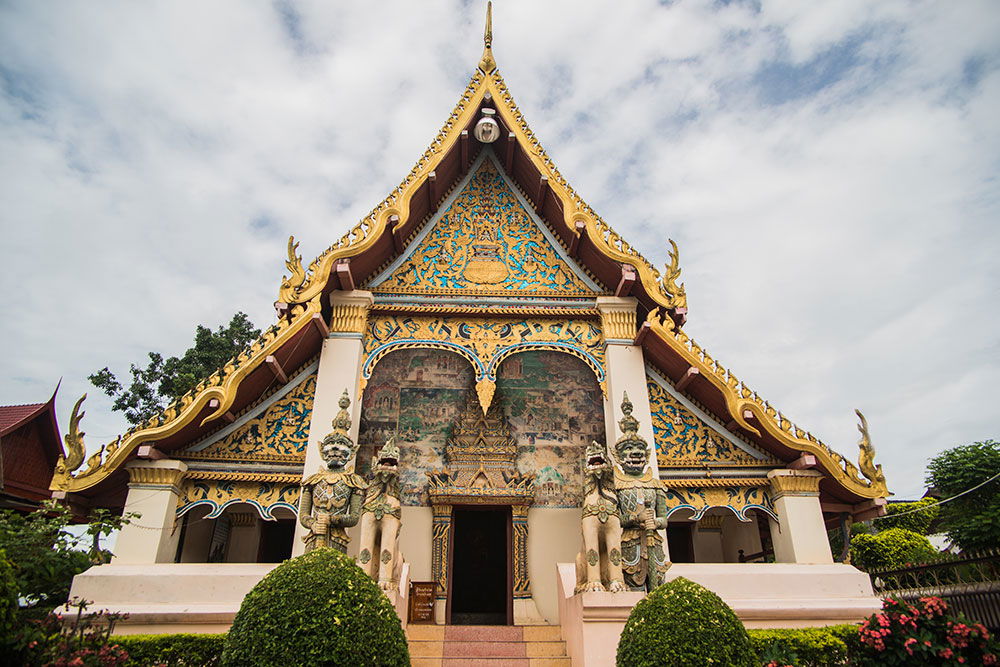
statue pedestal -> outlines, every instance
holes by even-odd
[[[404,560],[400,568],[400,574],[398,584],[396,589],[390,592],[386,592],[386,595],[392,604],[401,622],[403,629],[405,630],[408,622],[410,575],[409,576],[410,567],[409,563]]]
[[[816,627],[860,621],[881,608],[881,600],[874,596],[868,575],[849,565],[841,564],[751,563],[702,563],[673,564],[666,574],[666,581],[681,576],[700,584],[719,595],[733,610],[747,628],[777,628]],[[560,622],[573,667],[614,664],[620,634],[632,609],[645,595],[639,592],[616,593],[594,592],[575,594],[576,568],[574,563],[559,563],[557,569]]]

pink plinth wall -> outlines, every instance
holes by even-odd
[[[715,592],[730,605],[748,628],[814,627],[859,621],[881,607],[881,601],[874,596],[868,576],[851,566],[840,564],[794,564],[790,563],[748,564],[674,564],[668,572],[667,579],[683,576]],[[576,579],[575,564],[562,563],[557,565],[560,622],[563,636],[574,667],[604,667],[614,665],[619,636],[632,609],[644,595],[640,593],[614,593],[598,592],[574,594]]]
[[[277,564],[222,564],[168,563],[137,565],[112,563],[91,568],[74,578],[70,595],[92,601],[91,610],[103,609],[129,614],[129,618],[116,626],[116,634],[133,634],[140,633],[159,634],[189,632],[204,633],[220,633],[228,631],[245,595]],[[410,564],[403,562],[399,590],[388,596],[406,629]]]

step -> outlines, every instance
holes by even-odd
[[[417,667],[456,667],[460,665],[491,667],[569,667],[570,663],[559,626],[467,626],[410,625],[406,630],[411,658],[411,664]]]
[[[571,667],[571,661],[569,657],[528,658],[441,658],[411,657],[411,667],[554,667]]]
[[[561,641],[561,627],[556,625],[496,626],[454,626],[423,624],[410,624],[405,631],[409,640],[444,641],[448,632],[447,639],[464,641],[468,638],[474,640],[483,639],[487,634],[496,631],[494,636],[499,639],[510,640],[522,639],[526,641]]]

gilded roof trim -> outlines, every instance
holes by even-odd
[[[667,317],[657,317],[656,311],[652,311],[647,321],[651,326],[651,332],[683,358],[719,390],[726,402],[728,412],[740,427],[758,436],[762,436],[761,430],[749,422],[744,416],[745,410],[754,415],[754,423],[791,450],[813,454],[824,471],[847,491],[863,498],[880,498],[890,495],[883,476],[870,478],[860,472],[856,465],[812,435],[794,424],[711,356]]]
[[[158,415],[138,426],[131,429],[110,444],[104,446],[88,460],[89,466],[75,477],[64,467],[55,471],[50,489],[72,493],[89,489],[104,480],[127,461],[138,446],[146,442],[155,442],[175,434],[193,422],[212,399],[220,401],[218,407],[199,422],[200,426],[223,415],[232,407],[239,387],[243,380],[270,355],[275,353],[283,344],[309,325],[311,320],[321,310],[319,298],[293,306],[289,318],[280,320],[266,331],[244,351],[231,360],[219,371],[202,381],[192,390],[174,402]]]
[[[354,257],[370,248],[386,230],[391,216],[396,215],[402,222],[408,219],[411,200],[422,183],[460,138],[461,132],[472,120],[485,96],[489,94],[500,116],[537,170],[548,177],[549,187],[563,203],[564,216],[563,223],[572,234],[577,235],[576,224],[579,220],[585,224],[588,236],[603,253],[612,260],[634,266],[646,292],[659,306],[672,309],[685,305],[683,290],[665,287],[662,274],[595,213],[591,207],[571,188],[547,155],[514,101],[499,71],[494,69],[487,74],[477,69],[456,106],[434,140],[404,180],[391,193],[351,230],[314,260],[305,271],[301,271],[293,250],[289,250],[289,269],[295,277],[283,279],[279,292],[279,300],[286,303],[297,303],[313,298],[324,289],[336,259]]]

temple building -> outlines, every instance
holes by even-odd
[[[681,574],[719,592],[749,625],[800,626],[858,620],[878,605],[863,573],[833,560],[826,530],[883,513],[887,487],[864,428],[857,465],[790,420],[684,332],[688,312],[677,246],[670,241],[668,266],[657,269],[592,210],[560,174],[528,126],[497,68],[488,26],[483,56],[445,124],[405,179],[359,223],[306,266],[290,238],[274,323],[249,348],[156,416],[82,459],[83,443],[71,427],[70,450],[51,481],[56,496],[81,507],[110,507],[142,514],[119,534],[114,559],[77,577],[72,593],[131,615],[123,631],[216,631],[227,628],[245,592],[276,563],[318,544],[342,544],[399,601],[408,595],[408,582],[434,582],[433,620],[438,623],[559,624],[571,645],[589,622],[623,621],[649,581]],[[623,534],[600,533],[606,545],[582,552],[582,525],[620,512]],[[625,573],[601,584],[581,574],[591,559]],[[608,505],[590,503],[598,468],[608,471]],[[655,528],[628,528],[626,513],[652,516]],[[631,552],[629,530],[650,534]],[[381,544],[361,534],[381,525]]]

